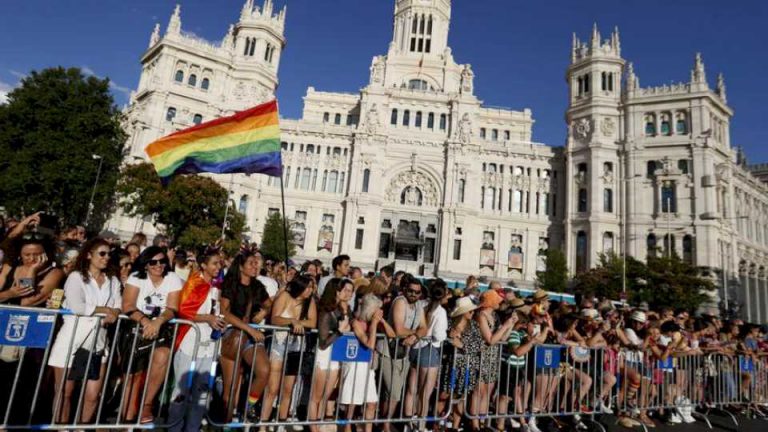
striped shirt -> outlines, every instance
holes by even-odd
[[[516,367],[520,367],[525,366],[526,361],[525,356],[517,356],[513,354],[513,350],[522,344],[525,334],[522,332],[514,330],[510,332],[507,342],[507,352],[506,361],[509,366]]]

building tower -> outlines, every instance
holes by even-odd
[[[589,43],[581,42],[574,33],[571,54],[571,63],[567,70],[566,79],[569,86],[569,105],[565,115],[569,130],[566,145],[566,192],[565,241],[570,268],[578,272],[594,266],[600,253],[620,252],[618,247],[621,236],[621,210],[624,171],[621,166],[621,78],[625,62],[622,58],[618,29],[614,30],[609,39],[603,41],[595,23]]]

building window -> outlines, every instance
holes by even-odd
[[[175,74],[175,81],[181,83],[184,81],[184,72],[181,70],[177,70]]]
[[[327,188],[325,191],[329,193],[336,193],[338,180],[338,172],[334,170],[330,172],[327,184]]]
[[[588,210],[588,200],[587,189],[585,188],[580,188],[578,192],[578,206],[577,211],[581,213],[587,212]]]
[[[318,171],[317,169],[314,169],[313,172],[311,188],[309,188],[313,191],[316,190],[316,185],[317,181]]]
[[[418,206],[422,206],[423,202],[423,196],[421,190],[418,188],[413,186],[409,186],[404,188],[401,194],[400,204],[405,205]]]
[[[614,236],[612,232],[605,232],[603,236],[603,252],[606,254],[612,254],[614,251]]]
[[[668,114],[662,114],[661,116],[661,120],[660,131],[662,135],[671,135],[672,132],[671,127],[670,119]]]
[[[653,160],[647,162],[647,177],[651,177],[655,176],[655,173],[657,169],[657,161]]]
[[[447,115],[445,114],[441,114],[440,117],[440,130],[446,130],[447,128]]]
[[[362,192],[367,193],[369,189],[370,173],[370,169],[364,169],[363,173]]]
[[[361,250],[363,246],[364,230],[362,229],[357,229],[356,232],[355,245],[355,249]]]
[[[586,233],[583,231],[579,231],[576,236],[576,269],[577,273],[584,272],[587,268],[587,259],[588,241]]]
[[[486,128],[481,128],[480,131],[480,138],[482,139],[486,139]]]
[[[669,233],[664,236],[664,250],[666,254],[670,257],[674,255],[675,254],[676,246],[676,240],[674,234],[669,234]]]
[[[341,125],[341,114],[337,113],[334,117],[334,124],[337,125]]]
[[[484,195],[482,208],[495,209],[496,205],[496,189],[492,187],[484,188]]]
[[[504,139],[505,141],[509,141],[511,138],[511,134],[509,130],[505,130],[504,133]]]
[[[420,128],[421,128],[422,124],[422,113],[421,111],[417,111],[416,113],[415,120],[415,127]]]
[[[429,264],[433,264],[434,262],[435,238],[431,237],[424,238],[423,254],[424,262]]]
[[[645,135],[650,137],[656,135],[655,115],[651,114],[646,114],[644,118],[645,126]]]
[[[201,89],[204,90],[208,90],[210,85],[210,81],[208,78],[204,78],[201,83]]]
[[[613,173],[613,166],[612,162],[605,162],[603,165],[604,170],[604,174],[608,175]]]
[[[521,213],[523,212],[523,198],[522,191],[518,190],[515,190],[513,194],[513,204],[512,202],[513,210],[514,212]]]
[[[391,115],[391,125],[397,125],[398,117],[398,111],[397,109],[393,109]]]
[[[428,114],[427,127],[428,129],[433,130],[434,128],[434,113],[429,112],[431,113]]]
[[[607,188],[605,189],[604,190],[604,209],[603,211],[607,213],[613,213],[613,193],[612,189],[608,188]]]
[[[678,160],[678,168],[681,172],[683,174],[689,174],[689,161],[686,159],[680,159],[682,160]]]
[[[590,75],[589,73],[584,75],[584,93],[589,93],[590,91],[590,85],[591,73]]]
[[[405,110],[403,114],[403,118],[402,125],[405,126],[409,126],[410,120],[410,112],[409,110]]]
[[[166,121],[173,121],[176,115],[176,110],[174,107],[170,107],[167,109],[166,116]]]
[[[649,233],[646,240],[647,256],[650,257],[655,257],[657,253],[657,248],[658,248],[656,235],[652,233]]]
[[[303,168],[302,173],[300,187],[303,190],[309,190],[311,175],[311,169],[309,168]]]
[[[541,196],[541,201],[540,205],[541,211],[542,214],[547,215],[549,214],[549,193],[542,193]]]
[[[461,252],[462,240],[460,239],[454,239],[453,246],[453,260],[457,260],[455,261],[461,260]]]
[[[693,252],[694,248],[693,241],[693,237],[690,235],[685,235],[683,238],[683,260],[687,263],[693,265],[694,263],[694,257]]]
[[[191,74],[188,79],[188,85],[195,87],[197,83],[197,77],[195,74]]]
[[[675,189],[675,182],[664,182],[661,188],[661,205],[662,213],[677,213],[677,207]]]
[[[408,89],[413,90],[428,90],[429,88],[428,84],[425,80],[413,79],[408,82]]]
[[[239,201],[239,205],[238,208],[240,213],[246,216],[248,208],[249,200],[249,199],[248,195],[242,195]]]
[[[688,129],[686,119],[686,114],[683,112],[680,112],[676,113],[676,133],[679,134],[686,134],[688,133]]]
[[[281,142],[281,149],[287,151],[289,147],[287,142]]]
[[[494,141],[498,141],[498,131],[497,129],[493,129],[491,132],[491,139]]]
[[[198,114],[195,114],[193,117],[193,123],[196,125],[200,125],[198,124],[202,123],[203,119],[202,115]]]
[[[465,194],[466,180],[462,179],[459,180],[458,195],[458,202],[460,203],[464,203],[465,198]]]
[[[323,115],[323,123],[327,124],[330,120],[330,113],[326,112]]]
[[[315,146],[312,144],[307,144],[306,148],[306,152],[309,153],[314,153],[315,151]]]

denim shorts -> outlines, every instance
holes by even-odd
[[[430,344],[417,349],[411,349],[409,353],[409,359],[411,366],[429,368],[437,367],[441,364],[440,349]]]

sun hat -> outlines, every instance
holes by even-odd
[[[516,299],[511,300],[510,305],[513,310],[521,309],[522,308],[526,306],[525,302],[523,299],[519,298],[514,298]]]
[[[450,315],[451,318],[454,318],[475,310],[479,307],[474,303],[470,297],[462,297],[457,300],[456,305]]]
[[[533,297],[532,295],[533,300],[538,302],[540,301],[547,300],[549,297],[548,293],[544,290],[543,289],[539,289],[534,292]]]
[[[481,307],[485,308],[490,307],[496,307],[502,303],[503,299],[496,291],[485,291],[481,296],[480,308]]]
[[[647,317],[646,315],[643,311],[637,310],[631,314],[630,319],[638,322],[644,324],[647,322]]]
[[[600,317],[599,313],[596,309],[592,308],[586,308],[581,311],[581,317],[590,319],[595,320],[599,317]]]

